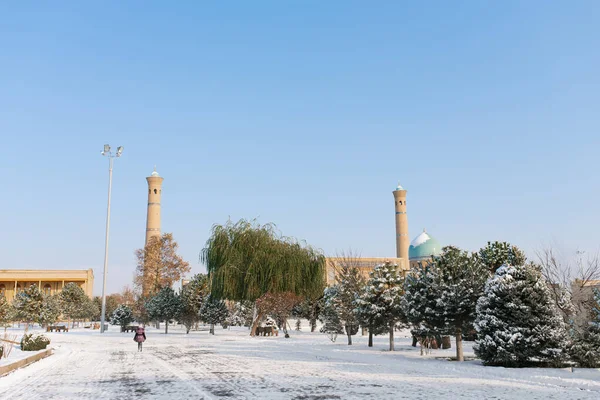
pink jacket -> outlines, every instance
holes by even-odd
[[[144,342],[146,339],[145,331],[143,327],[138,327],[136,330],[134,337],[134,341],[139,342]]]

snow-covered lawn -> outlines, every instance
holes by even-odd
[[[353,336],[354,345],[348,347],[342,335],[334,344],[324,334],[292,331],[290,340],[281,336],[249,338],[247,328],[234,328],[228,331],[217,327],[215,337],[201,331],[185,335],[181,328],[170,326],[168,335],[149,327],[143,353],[138,353],[132,334],[119,333],[117,327],[111,327],[106,334],[82,329],[69,332],[48,334],[56,351],[54,355],[0,379],[0,399],[80,399],[91,398],[114,399],[138,398],[189,399],[358,399],[456,399],[600,399],[600,371],[577,369],[573,372],[560,369],[511,369],[483,367],[479,361],[455,362],[436,358],[453,356],[453,350],[435,350],[430,356],[420,357],[418,348],[411,347],[409,337],[396,338],[397,352],[387,352],[387,336],[376,337],[373,349],[366,346],[367,337]],[[466,357],[472,355],[470,342],[465,344]]]

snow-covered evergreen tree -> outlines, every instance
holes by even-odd
[[[165,334],[168,334],[168,327],[169,321],[178,317],[182,307],[180,296],[170,287],[165,287],[160,289],[157,294],[149,299],[146,303],[146,310],[149,316],[153,320],[160,321],[165,320]]]
[[[483,248],[478,252],[481,260],[492,274],[503,265],[523,265],[526,263],[526,259],[525,255],[518,247],[514,246],[507,242],[500,242],[497,241],[493,242],[488,242],[486,247]]]
[[[6,329],[7,324],[9,323],[13,313],[11,305],[8,302],[5,296],[4,295],[0,295],[0,326],[2,326]]]
[[[497,365],[511,367],[520,367],[536,362],[557,364],[563,359],[567,342],[567,335],[564,322],[558,311],[550,292],[547,282],[543,279],[540,268],[532,264],[514,266],[506,265],[499,268],[491,279],[486,283],[484,294],[478,301],[475,325],[478,335],[474,349],[477,356],[481,358],[486,365]]]
[[[30,324],[35,322],[39,323],[44,304],[44,299],[43,295],[37,286],[35,284],[18,293],[17,293],[12,303],[15,319],[26,323],[26,328],[26,332]]]
[[[68,321],[77,319],[81,317],[81,313],[84,303],[89,299],[82,288],[75,283],[72,282],[65,285],[63,289],[59,294],[59,298],[63,315],[67,317]]]
[[[591,310],[591,319],[586,326],[580,327],[572,326],[570,330],[572,340],[570,345],[569,352],[572,358],[580,367],[591,368],[596,368],[600,367],[600,290],[593,288],[593,300]]]
[[[364,288],[365,281],[357,267],[344,265],[340,269],[339,273],[336,277],[338,282],[335,286],[330,287],[325,290],[325,297],[326,307],[332,307],[345,330],[348,338],[348,345],[352,345],[352,336],[358,332],[360,322],[358,315],[355,310],[354,302]],[[330,309],[327,313],[331,313]]]
[[[181,308],[179,316],[179,320],[186,326],[186,335],[190,330],[200,319],[199,316],[199,311],[203,301],[208,295],[208,282],[207,275],[203,274],[197,274],[182,288],[180,297],[181,299]]]
[[[52,325],[57,321],[60,316],[62,311],[60,301],[58,295],[43,295],[43,304],[39,320],[40,324],[45,325]]]
[[[389,350],[394,351],[394,330],[398,323],[406,321],[404,310],[402,306],[402,302],[404,286],[404,280],[401,274],[397,270],[397,266],[388,262],[377,266],[370,274],[370,278],[367,283],[362,293],[355,301],[356,311],[362,324],[368,327],[369,331],[369,345],[371,348],[373,334],[387,332],[389,335]]]
[[[463,333],[473,329],[473,323],[475,319],[477,302],[483,293],[485,283],[489,275],[488,271],[477,255],[469,253],[452,246],[442,248],[442,254],[435,258],[433,272],[433,286],[431,290],[437,297],[436,302],[432,307],[435,313],[434,327],[442,333],[454,335],[456,339],[456,358],[459,362],[464,360],[462,345]]]
[[[214,335],[214,325],[224,322],[228,316],[228,310],[225,303],[221,300],[215,298],[209,295],[207,299],[203,303],[200,309],[200,319],[206,323],[210,324],[210,333]]]
[[[251,326],[253,317],[253,307],[252,302],[246,301],[239,301],[233,303],[232,308],[226,320],[228,326],[244,326],[248,327]]]
[[[437,294],[432,290],[433,286],[434,275],[433,270],[436,267],[430,262],[414,264],[405,280],[405,293],[403,297],[403,307],[408,322],[413,326],[412,333],[415,340],[420,340],[422,344],[426,340],[430,339],[439,334],[434,327],[439,325],[438,317],[435,313],[435,306],[437,299]]]
[[[319,317],[318,317],[322,324],[320,332],[328,334],[331,340],[335,342],[338,334],[344,333],[342,323],[335,308],[333,300],[337,295],[338,288],[335,284],[334,286],[328,287],[324,290],[323,305],[320,310]]]
[[[122,328],[130,324],[134,321],[133,312],[129,306],[121,304],[114,311],[110,319],[110,323],[114,325],[120,325]]]

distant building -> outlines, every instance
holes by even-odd
[[[150,238],[158,236],[159,238],[161,234],[161,207],[162,185],[164,178],[160,177],[155,168],[150,177],[146,178],[148,185],[147,219],[146,230],[145,245],[147,245]]]
[[[37,285],[43,293],[53,295],[60,292],[65,285],[69,283],[75,283],[82,288],[88,297],[92,298],[93,294],[94,275],[92,269],[82,270],[18,270],[0,270],[0,296],[5,296],[10,303],[13,300],[16,294],[32,285]]]
[[[380,265],[388,261],[398,266],[402,270],[406,271],[407,269],[403,267],[403,260],[399,258],[391,258],[375,257],[367,258],[359,257],[355,258],[351,257],[326,257],[326,272],[327,270],[326,281],[327,285],[332,285],[336,283],[336,272],[345,265],[351,267],[357,267],[365,279],[368,279],[371,271],[378,265]]]
[[[409,258],[410,266],[425,262],[432,261],[434,257],[439,255],[441,252],[441,246],[438,241],[430,236],[424,228],[422,233],[415,238],[411,243],[408,251],[409,253]]]
[[[326,279],[327,285],[335,284],[336,278],[336,271],[344,264],[356,266],[364,277],[368,278],[370,273],[376,266],[388,261],[396,265],[406,275],[411,266],[421,263],[430,261],[441,252],[441,245],[424,230],[409,244],[408,220],[407,211],[407,191],[399,184],[393,192],[395,209],[395,227],[396,257],[330,257],[326,258]]]

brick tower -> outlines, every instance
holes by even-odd
[[[151,237],[160,236],[161,234],[161,199],[163,178],[159,176],[155,168],[150,177],[146,178],[148,185],[147,222],[145,244],[146,246]]]
[[[407,192],[399,183],[397,187],[393,192],[395,203],[395,216],[396,238],[396,257],[402,259],[405,266],[408,267],[409,257],[409,247],[408,224],[406,208],[406,196]]]

